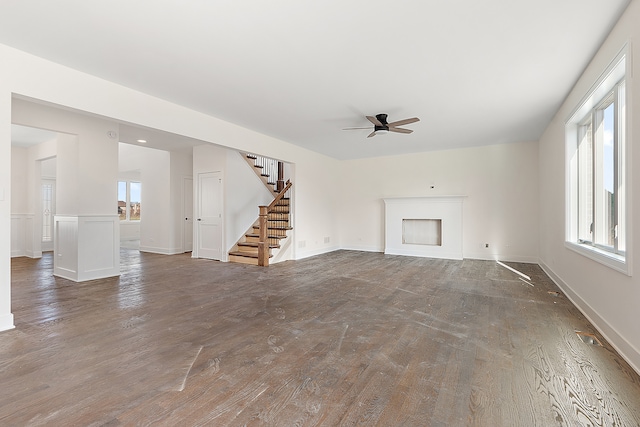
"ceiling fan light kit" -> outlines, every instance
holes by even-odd
[[[420,121],[417,117],[401,120],[390,123],[387,122],[388,114],[381,113],[374,116],[365,116],[374,126],[373,131],[368,136],[368,138],[375,136],[378,134],[383,134],[390,132],[409,134],[413,132],[413,130],[397,127],[404,125],[414,123]],[[370,129],[368,128],[348,128],[343,130],[364,129]]]

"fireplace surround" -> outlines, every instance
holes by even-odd
[[[448,196],[417,197],[405,198],[383,198],[385,205],[385,254],[451,259],[463,259],[462,241],[463,231],[463,201],[466,196]]]

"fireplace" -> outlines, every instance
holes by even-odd
[[[402,244],[431,245],[442,246],[442,219],[402,219]]]
[[[385,254],[452,259],[463,259],[462,240],[462,204],[465,196],[435,196],[433,197],[399,198],[385,198]]]

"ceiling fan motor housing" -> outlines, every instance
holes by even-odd
[[[380,113],[382,114],[376,114],[376,119],[379,121],[382,126],[376,125],[374,127],[374,131],[388,131],[389,129],[387,119],[387,114]]]
[[[419,118],[415,117],[402,120],[395,121],[391,123],[387,123],[387,114],[381,113],[374,116],[365,116],[369,122],[374,125],[374,130],[369,134],[367,138],[370,138],[374,136],[379,132],[381,133],[392,132],[398,133],[409,134],[414,130],[398,127],[407,124],[414,123],[419,121]],[[368,129],[366,128],[348,128],[344,130],[359,129]]]

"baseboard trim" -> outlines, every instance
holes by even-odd
[[[358,251],[367,252],[384,253],[384,247],[366,246],[359,246],[355,245],[357,246],[350,246],[339,248],[339,250]]]
[[[534,264],[538,264],[539,262],[538,258],[534,257],[526,256],[518,256],[494,254],[486,255],[484,254],[472,253],[470,254],[465,254],[463,259],[469,259],[482,260],[493,261],[512,262]]]
[[[139,246],[139,251],[142,252],[154,253],[158,254],[167,255],[173,255],[185,253],[184,252],[181,248],[161,248],[145,246]]]
[[[319,250],[301,252],[300,250],[297,250],[295,254],[295,260],[299,260],[327,253],[333,252],[342,249],[336,246],[333,246],[333,247],[318,249]]]
[[[631,367],[640,375],[640,351],[630,343],[620,334],[592,307],[585,301],[561,278],[547,265],[539,259],[538,264],[543,270],[562,291],[565,295],[574,305],[592,324]]]
[[[12,313],[8,313],[0,316],[0,332],[3,331],[10,330],[15,328],[14,322],[14,318]]]
[[[37,259],[42,258],[42,251],[35,251],[27,250],[24,256],[34,259]]]

